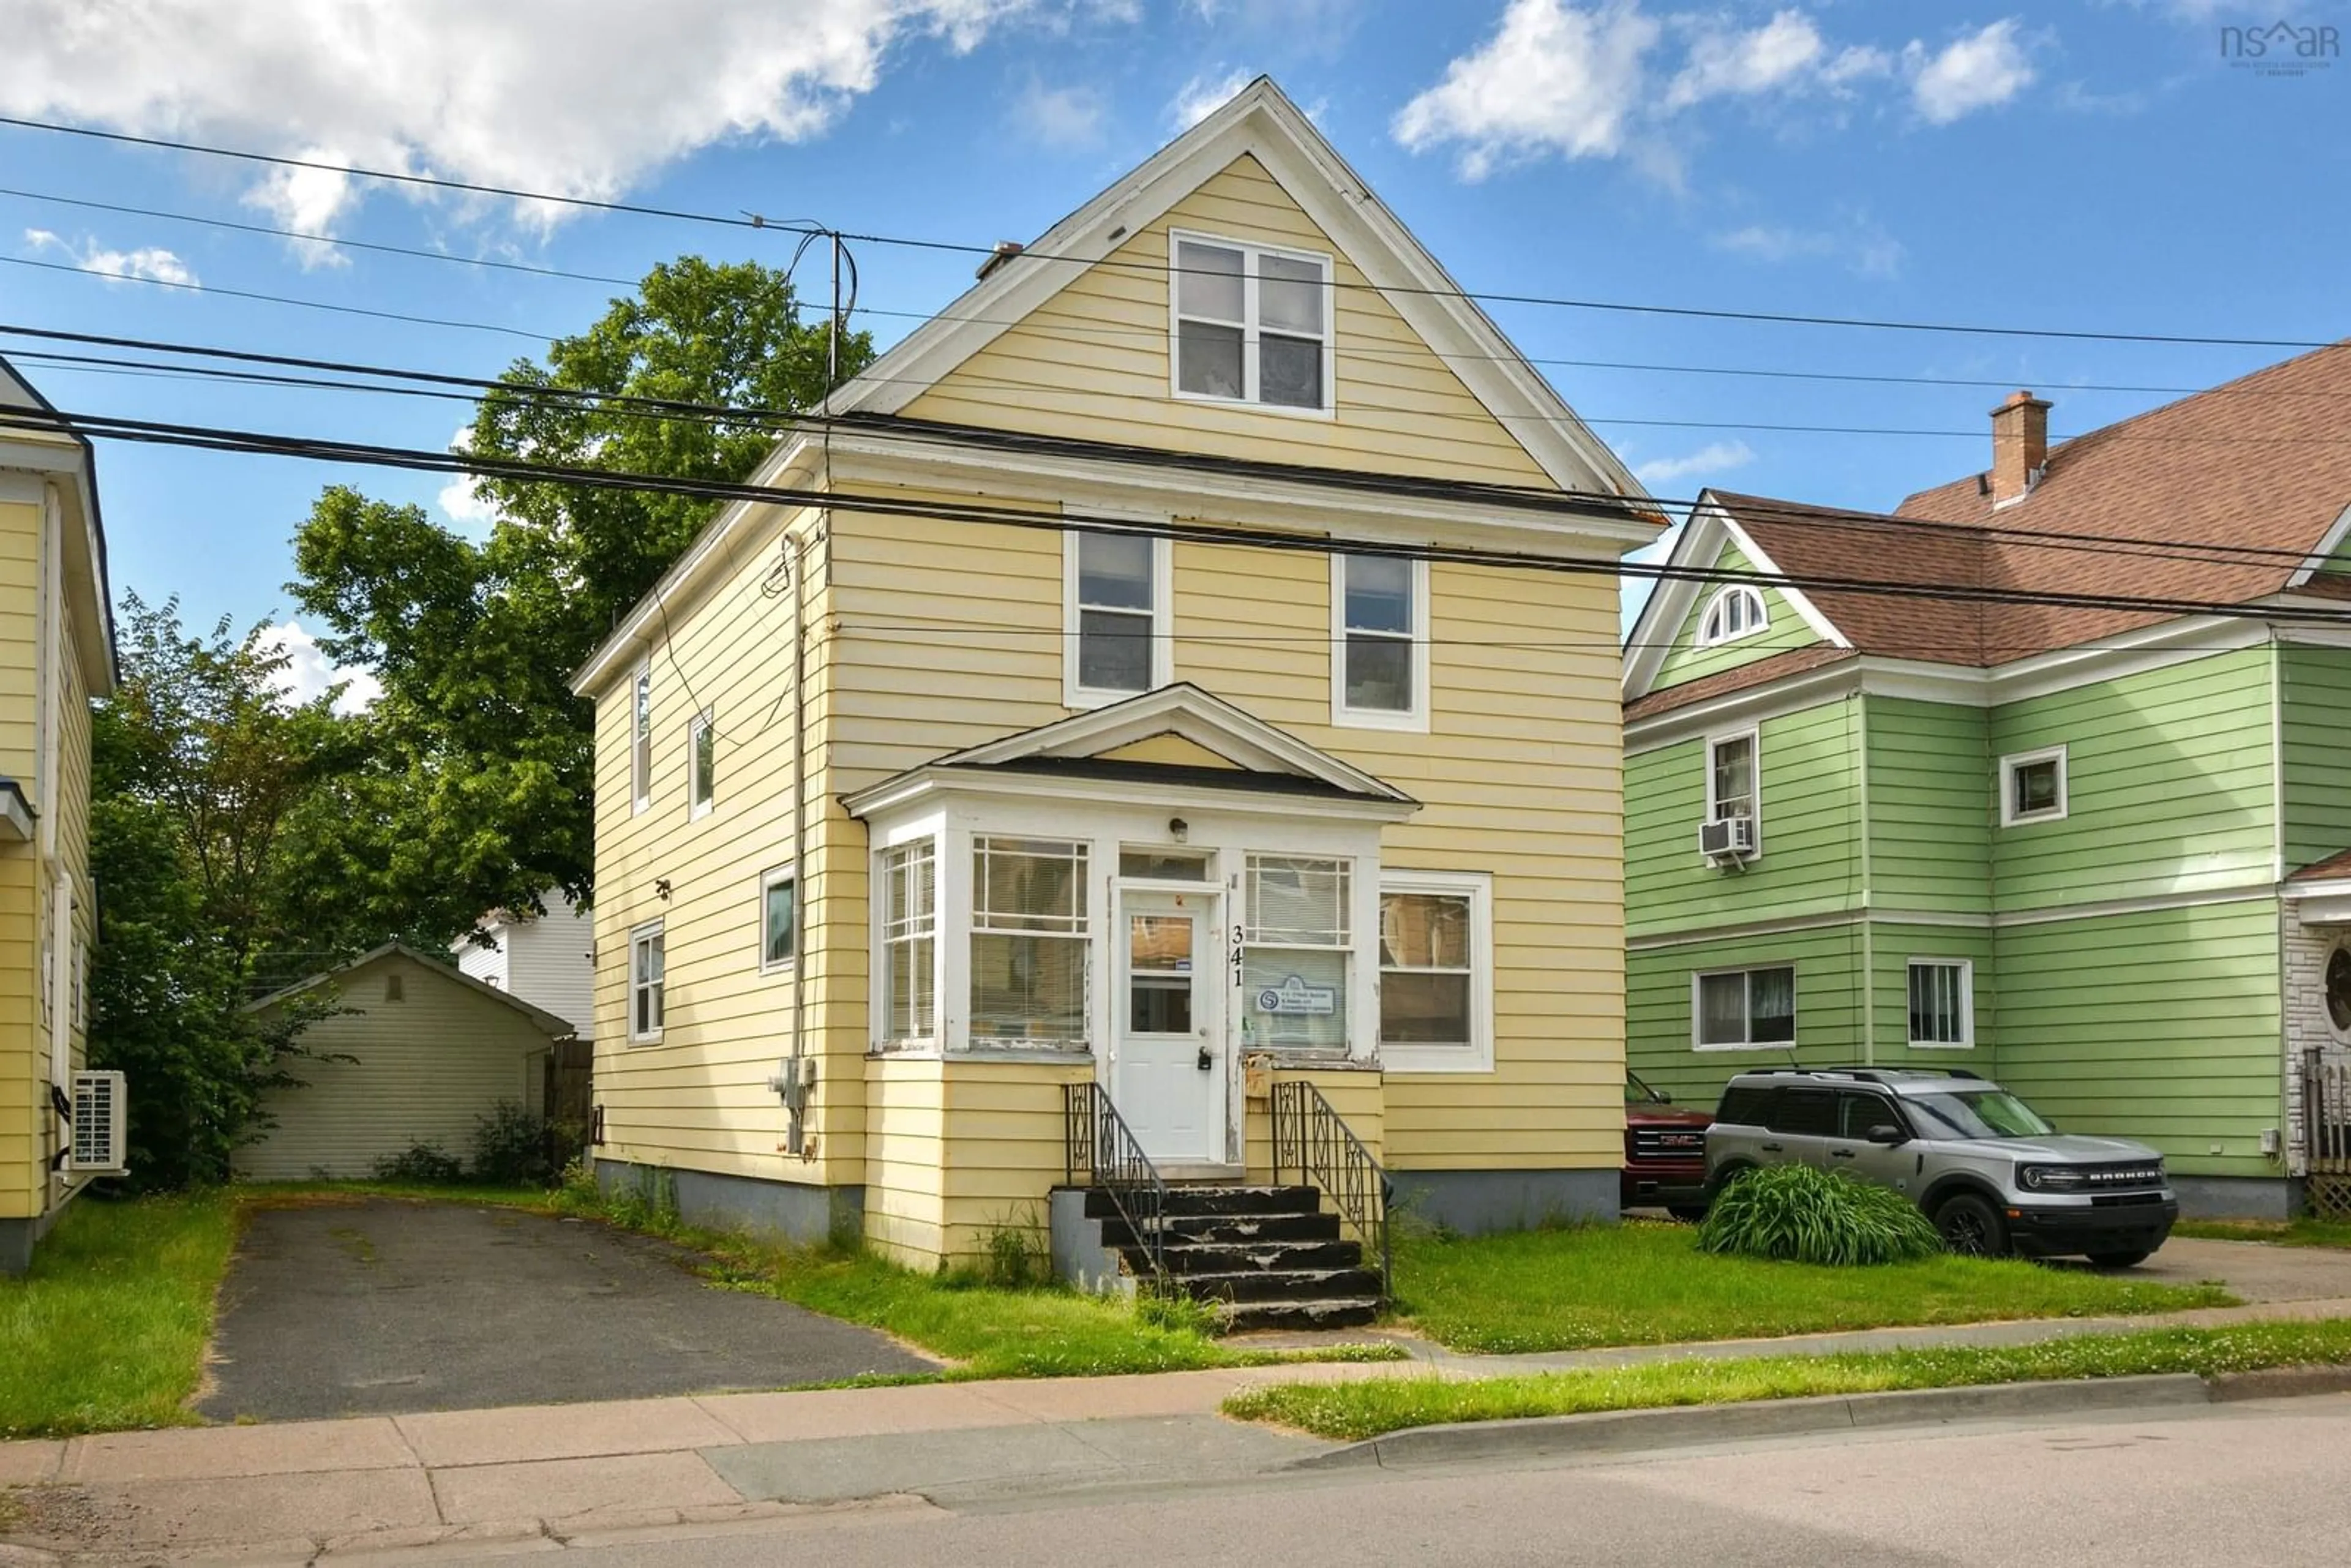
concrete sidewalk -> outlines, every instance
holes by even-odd
[[[769,1528],[791,1513],[841,1506],[924,1507],[1010,1492],[1206,1481],[1263,1474],[1319,1455],[1333,1446],[1222,1420],[1217,1410],[1228,1395],[1258,1383],[1411,1376],[1469,1377],[1703,1356],[1719,1358],[1927,1344],[2013,1344],[2132,1328],[2351,1316],[2351,1298],[2283,1301],[2156,1317],[2028,1322],[1518,1356],[1460,1356],[1414,1342],[1419,1359],[1387,1364],[1311,1364],[1125,1377],[959,1383],[789,1393],[735,1394],[134,1433],[0,1445],[0,1564],[11,1564],[11,1545],[94,1563],[200,1558],[299,1562],[429,1548],[455,1556],[547,1550],[638,1534]]]

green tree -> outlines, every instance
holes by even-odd
[[[392,925],[454,936],[487,907],[531,908],[549,884],[586,897],[592,886],[592,710],[569,694],[568,677],[712,517],[716,504],[686,497],[495,476],[475,483],[500,515],[480,544],[435,523],[418,507],[392,505],[340,486],[325,491],[296,537],[295,600],[332,632],[321,643],[337,661],[373,671],[385,690],[364,720],[369,758],[337,779],[342,841],[312,840],[320,886],[337,867],[360,879],[361,897]],[[635,298],[618,300],[587,331],[552,344],[545,361],[517,361],[478,406],[470,445],[483,455],[726,483],[746,479],[778,437],[774,413],[812,406],[826,391],[828,323],[802,321],[790,279],[776,268],[686,258],[654,268]],[[597,401],[617,395],[762,412],[738,419],[660,416]],[[838,343],[840,375],[852,375],[872,357],[869,336],[856,332]]]

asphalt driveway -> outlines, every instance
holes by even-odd
[[[590,1222],[482,1206],[371,1201],[255,1211],[225,1284],[210,1388],[197,1406],[208,1418],[287,1420],[775,1388],[877,1374],[922,1373],[935,1365],[882,1335],[768,1297],[707,1286],[688,1270],[692,1256],[665,1243]]]

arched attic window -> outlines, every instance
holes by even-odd
[[[1722,589],[1708,604],[1700,622],[1698,645],[1708,648],[1760,632],[1769,626],[1768,610],[1760,592],[1750,586],[1733,585]]]

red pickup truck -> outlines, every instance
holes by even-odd
[[[1710,1113],[1675,1106],[1669,1095],[1655,1089],[1628,1071],[1625,1087],[1625,1164],[1621,1175],[1620,1207],[1664,1206],[1676,1218],[1693,1220],[1703,1217],[1707,1207],[1705,1130],[1714,1119]]]

